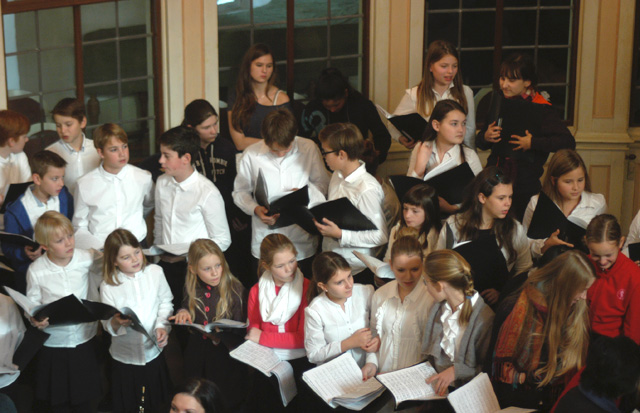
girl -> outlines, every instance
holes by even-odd
[[[233,103],[230,98],[229,106],[233,108],[228,114],[231,137],[237,149],[241,151],[250,145],[262,139],[261,132],[262,122],[266,115],[272,111],[281,108],[290,109],[289,99],[287,95],[276,86],[277,74],[273,56],[269,48],[265,44],[257,43],[250,47],[244,56],[240,65],[236,85],[236,99]]]
[[[466,241],[472,241],[485,236],[494,236],[507,264],[507,270],[516,275],[528,270],[532,264],[528,240],[522,226],[508,215],[511,204],[511,198],[513,193],[511,180],[497,167],[487,167],[472,181],[469,192],[462,205],[460,213],[448,218],[440,233],[437,249],[452,248]],[[497,303],[499,296],[499,291],[506,282],[506,274],[488,279],[486,274],[482,275],[482,268],[474,268],[474,272],[478,277],[474,282],[485,302],[491,305]]]
[[[622,334],[640,344],[640,286],[640,270],[636,264],[619,251],[625,242],[620,227],[615,217],[607,214],[596,216],[589,224],[585,236],[591,259],[595,267],[596,280],[588,292],[588,298],[592,330],[594,334],[614,337]]]
[[[580,251],[572,250],[562,254],[543,267],[533,271],[520,291],[510,296],[500,305],[495,318],[492,341],[493,359],[490,374],[501,406],[513,406],[548,411],[559,396],[573,372],[581,368],[585,360],[588,343],[588,310],[585,300],[589,288],[595,280],[595,272],[587,256]]]
[[[383,373],[393,371],[407,367],[417,363],[421,360],[421,345],[424,328],[433,299],[427,292],[422,276],[422,270],[423,258],[422,247],[416,238],[406,236],[398,239],[394,244],[391,253],[391,266],[396,279],[386,284],[377,290],[373,297],[371,307],[371,320],[370,324],[373,337],[377,337],[380,341],[380,347],[377,355],[378,359],[378,372]]]
[[[225,406],[223,392],[213,383],[203,379],[199,378],[197,379],[192,379],[178,389],[171,403],[171,413],[225,413],[231,411]]]
[[[509,127],[504,129],[494,121],[483,128],[476,137],[476,144],[479,149],[492,149],[486,165],[496,165],[508,172],[514,182],[513,210],[515,218],[521,221],[530,198],[541,190],[540,179],[549,153],[566,148],[575,149],[575,140],[552,106],[537,90],[537,78],[535,66],[530,56],[522,54],[514,54],[503,62],[500,69],[500,93],[508,100],[502,101],[500,117],[506,111],[515,112],[531,121],[532,130],[526,130],[524,136],[518,136]],[[506,140],[502,144],[498,144],[502,139]]]
[[[584,162],[578,153],[570,149],[564,149],[555,153],[550,161],[543,181],[542,192],[553,201],[569,220],[585,229],[591,220],[596,216],[606,211],[606,202],[603,195],[591,193],[591,186],[589,176]],[[563,245],[574,246],[558,238],[559,230],[557,230],[546,239],[530,240],[532,257],[538,258],[554,245]],[[529,227],[540,195],[534,195],[531,199],[524,214],[523,225],[526,231]]]
[[[160,411],[161,406],[166,406],[170,394],[171,384],[165,359],[161,354],[168,341],[169,324],[167,320],[173,310],[171,291],[161,268],[154,264],[147,264],[138,241],[132,233],[124,229],[116,229],[105,239],[103,263],[103,280],[100,287],[101,302],[119,309],[127,307],[136,314],[148,335],[143,334],[130,328],[132,324],[131,318],[118,314],[108,320],[102,322],[104,329],[112,335],[110,353],[113,359],[112,366],[112,384],[113,410],[118,412],[131,411],[143,408],[147,411]]]
[[[305,310],[305,347],[309,361],[316,364],[322,364],[348,351],[362,369],[363,381],[374,376],[377,368],[377,360],[375,352],[380,341],[373,339],[369,325],[371,298],[373,294],[373,287],[369,285],[354,284],[351,268],[341,255],[330,251],[318,254],[313,262],[313,275],[307,295],[307,300],[311,303]]]
[[[450,387],[460,387],[481,372],[490,343],[494,314],[474,288],[471,267],[457,252],[450,250],[442,250],[431,253],[425,261],[425,269],[427,290],[436,303],[429,313],[422,347],[422,351],[438,373],[426,380],[438,394],[444,395]]]
[[[304,346],[304,310],[307,305],[306,296],[309,282],[298,268],[296,259],[297,251],[292,242],[285,235],[274,233],[266,236],[260,246],[260,254],[259,267],[263,272],[258,282],[250,291],[248,301],[248,332],[245,338],[267,347],[271,347],[281,360],[287,360],[292,365],[296,379],[300,378],[304,370],[309,367]],[[264,377],[256,376],[251,400],[260,406],[250,406],[249,411],[277,411],[283,408],[279,397]],[[265,405],[270,407],[264,410]]]
[[[403,197],[402,202],[402,214],[399,222],[391,229],[388,246],[384,259],[385,262],[390,262],[391,252],[394,242],[400,235],[404,228],[412,228],[418,231],[418,239],[422,246],[424,256],[426,256],[436,247],[439,234],[442,226],[440,218],[439,207],[436,193],[433,188],[425,184],[412,187]]]
[[[444,99],[451,99],[457,101],[463,109],[462,112],[468,114],[464,136],[464,144],[475,150],[475,110],[472,90],[467,86],[463,85],[461,73],[458,68],[459,59],[455,46],[447,41],[437,40],[429,45],[425,60],[423,76],[421,82],[411,89],[407,89],[405,94],[395,110],[393,115],[404,115],[417,112],[427,121],[437,102]],[[410,141],[401,135],[398,140],[406,147],[412,149],[416,142]]]
[[[463,142],[466,115],[462,106],[455,101],[447,99],[439,101],[435,106],[432,112],[421,143],[415,146],[412,152],[407,175],[427,180],[467,162],[475,176],[483,169],[475,151],[464,147]],[[439,197],[440,209],[449,214],[457,212],[458,207],[451,205],[442,198]]]
[[[228,319],[245,322],[246,318],[244,307],[245,290],[240,282],[231,274],[223,253],[216,243],[208,239],[198,239],[191,244],[188,255],[188,268],[185,285],[186,295],[182,303],[182,307],[175,316],[170,318],[181,324],[194,322],[203,325],[221,319]],[[240,333],[242,337],[247,332],[243,329],[232,329],[224,332],[218,330],[214,333],[205,335],[199,334],[190,334],[184,357],[184,377],[203,377],[216,383],[223,391],[229,402],[229,408],[238,409],[244,399],[243,384],[246,380],[245,365],[229,357],[229,348],[233,348],[235,344],[240,344],[238,338],[234,339],[234,333]]]

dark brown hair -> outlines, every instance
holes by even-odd
[[[263,120],[261,128],[261,133],[264,139],[266,145],[270,147],[274,144],[276,144],[282,148],[288,148],[295,138],[297,130],[297,123],[293,114],[287,109],[280,108],[269,113]]]
[[[52,115],[57,115],[71,117],[79,121],[81,124],[86,117],[85,105],[81,100],[74,98],[63,98],[56,104],[51,112]]]
[[[364,140],[360,131],[353,123],[334,123],[323,128],[318,135],[320,142],[325,143],[333,151],[339,151],[341,150],[345,152],[349,160],[356,160],[361,159],[364,149]]]
[[[314,259],[312,265],[312,270],[313,274],[307,292],[307,302],[310,303],[314,298],[320,294],[321,290],[318,284],[322,283],[326,285],[336,273],[339,270],[350,271],[351,269],[347,261],[343,256],[332,251],[325,251],[318,254]]]
[[[48,171],[49,167],[62,168],[66,166],[67,162],[61,157],[56,153],[47,150],[43,150],[32,155],[29,161],[31,170],[33,174],[37,174],[42,178]]]

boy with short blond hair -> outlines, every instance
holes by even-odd
[[[31,172],[26,154],[23,151],[25,144],[28,140],[27,134],[31,125],[27,117],[17,112],[9,110],[0,110],[0,205],[3,201],[10,184],[28,182],[31,177]]]
[[[87,124],[86,112],[83,102],[78,99],[72,98],[64,98],[56,104],[51,113],[53,117],[60,140],[50,145],[46,149],[54,152],[61,156],[67,163],[67,168],[65,177],[67,186],[72,193],[75,193],[76,182],[83,175],[98,167],[100,163],[100,158],[91,140],[86,138],[83,131]]]
[[[139,242],[143,243],[147,234],[147,228],[145,217],[154,207],[154,188],[151,173],[129,164],[128,138],[126,133],[118,124],[106,123],[94,130],[93,143],[102,162],[97,168],[87,173],[78,180],[75,195],[75,210],[73,222],[76,232],[76,239],[86,248],[101,249],[107,236],[117,228],[127,229],[135,235]]]

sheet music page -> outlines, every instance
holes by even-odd
[[[494,413],[500,411],[500,407],[496,396],[494,392],[489,378],[486,373],[481,373],[465,385],[450,393],[448,397],[450,403],[457,413]]]
[[[208,325],[208,326],[211,325],[212,327],[233,328],[244,328],[248,327],[248,322],[242,322],[234,320],[226,319],[220,319]]]
[[[16,304],[22,308],[22,309],[32,317],[37,305],[26,296],[4,285],[6,291]]]
[[[271,372],[276,366],[281,361],[272,349],[258,344],[252,341],[248,340],[231,352],[229,354],[236,359],[257,369],[267,376],[271,376]]]
[[[293,369],[290,363],[286,361],[281,361],[270,371],[275,375],[278,380],[281,398],[284,406],[286,407],[291,400],[297,395],[297,389]]]
[[[528,409],[516,407],[509,407],[499,411],[499,412],[516,413],[528,413],[535,412],[538,410],[532,409]]]
[[[406,400],[426,400],[442,398],[436,394],[432,386],[426,383],[427,378],[437,374],[435,370],[429,363],[425,362],[417,365],[392,372],[381,374],[376,377],[378,381],[385,385],[393,394],[397,405]]]

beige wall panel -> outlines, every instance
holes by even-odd
[[[598,24],[598,36],[596,46],[596,52],[594,94],[594,99],[593,118],[612,118],[614,115],[616,75],[618,36],[620,5],[620,0],[608,0],[606,1],[600,1]]]
[[[217,4],[213,1],[204,0],[204,18],[203,22],[204,26],[203,32],[204,38],[204,98],[210,102],[216,109],[219,114],[219,73],[217,69],[219,65],[218,28],[218,21]]]
[[[410,25],[406,23],[410,21],[411,7],[411,2],[408,0],[395,0],[389,14],[389,24],[392,29],[389,36],[388,79],[389,91],[388,106],[392,111],[396,107],[403,95],[408,83],[409,71],[409,55]]]
[[[166,0],[162,2],[162,8],[163,14],[161,15],[162,25],[162,56],[164,63],[163,81],[165,122],[164,130],[177,125],[182,121],[183,111],[185,104],[184,99],[185,95],[184,80],[184,69],[182,11],[182,0]]]
[[[610,201],[609,186],[611,171],[611,165],[589,165],[589,174],[591,179],[592,187],[592,191],[594,192],[603,194],[609,205]]]
[[[202,98],[204,95],[204,43],[203,0],[190,0],[182,2],[183,37],[182,41],[183,53],[184,89],[184,102],[187,103],[197,98]]]
[[[390,111],[394,109],[389,107],[388,97],[389,87],[387,80],[389,77],[389,37],[390,25],[389,16],[391,4],[388,0],[373,0],[371,9],[370,42],[370,66],[370,99]]]

